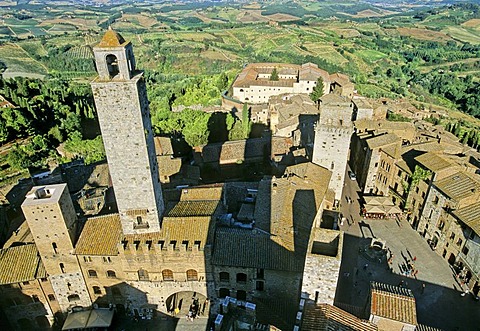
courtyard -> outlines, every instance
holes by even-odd
[[[370,289],[370,280],[409,288],[414,294],[416,301],[418,323],[447,330],[477,330],[480,323],[480,303],[471,293],[465,294],[461,284],[448,262],[430,248],[426,241],[404,220],[400,218],[390,219],[365,219],[360,217],[359,190],[356,181],[347,179],[342,202],[342,212],[347,220],[341,227],[345,232],[343,256],[336,297],[336,305],[360,316],[365,312]],[[365,252],[373,237],[382,241],[386,244],[386,257],[379,259]],[[406,273],[409,263],[415,271]],[[346,202],[352,198],[352,203]]]

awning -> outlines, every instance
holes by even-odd
[[[113,318],[114,313],[113,310],[107,309],[96,309],[90,310],[69,313],[61,330],[75,330],[91,328],[106,328],[110,326]]]
[[[364,196],[365,203],[366,205],[387,206],[394,206],[394,204],[391,199],[390,197],[380,196]]]
[[[365,205],[365,212],[368,213],[372,213],[385,214],[385,212],[382,206],[372,205]]]

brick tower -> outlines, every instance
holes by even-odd
[[[98,73],[98,77],[91,83],[114,190],[124,233],[129,234],[156,232],[160,230],[162,214],[164,210],[164,205],[155,152],[147,94],[142,72],[136,70],[132,44],[124,40],[122,36],[109,28],[98,45],[93,48]]]

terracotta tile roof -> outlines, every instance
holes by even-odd
[[[444,158],[434,153],[426,153],[424,154],[419,156],[414,159],[428,169],[434,172],[436,172],[447,168],[453,166],[451,162]]]
[[[167,212],[166,217],[180,217],[203,216],[209,216],[213,214],[219,205],[219,201],[205,200],[195,201],[180,201],[175,204],[172,209]]]
[[[304,257],[296,256],[294,252],[288,250],[274,242],[269,235],[257,230],[253,231],[247,229],[235,228],[217,227],[215,235],[215,247],[212,258],[212,263],[215,265],[232,266],[250,268],[261,268],[271,270],[296,271],[300,273],[303,269]]]
[[[300,82],[301,81],[317,81],[317,80],[320,76],[326,84],[330,82],[330,76],[328,72],[319,68],[316,64],[310,63],[306,63],[302,65],[301,66],[298,74]]]
[[[457,201],[479,193],[480,189],[480,181],[476,180],[470,176],[462,172],[458,172],[450,176],[435,182],[435,186],[448,196],[448,197]]]
[[[189,241],[189,245],[193,245],[195,241],[200,241],[202,247],[206,244],[210,243],[213,239],[213,232],[215,224],[216,216],[223,211],[219,200],[187,200],[175,202],[173,206],[169,206],[169,210],[162,221],[162,226],[160,232],[131,235],[123,235],[123,241],[133,242],[138,240],[142,243],[149,241],[156,243],[163,241],[168,244],[171,241],[175,240],[179,244],[185,241]]]
[[[253,63],[246,66],[238,76],[233,84],[233,87],[267,86],[292,86],[296,79],[281,79],[277,81],[271,81],[268,79],[258,79],[258,74],[270,74],[275,67],[280,75],[293,75],[297,76],[298,80],[307,81],[315,81],[321,76],[325,82],[330,82],[332,77],[342,85],[351,84],[347,76],[341,74],[329,75],[326,71],[319,69],[317,65],[310,63],[300,65],[280,63]]]
[[[25,244],[27,245],[22,245],[0,250],[0,285],[29,281],[40,278],[46,277],[46,273],[42,263],[37,249],[35,244]]]
[[[127,234],[123,235],[122,241],[131,243],[135,242],[146,243],[148,240],[155,244],[161,241],[163,241],[166,246],[172,241],[176,241],[179,246],[184,241],[188,241],[190,247],[197,241],[199,241],[202,248],[207,244],[211,243],[213,237],[214,221],[212,221],[212,216],[192,216],[190,217],[165,217],[162,222],[162,227],[159,232],[140,234]]]
[[[400,138],[396,135],[392,133],[387,133],[377,136],[375,136],[366,140],[367,143],[370,149],[374,150],[373,149],[385,147],[396,143],[400,142]]]
[[[279,178],[265,177],[259,184],[254,213],[255,229],[251,230],[232,228],[217,228],[215,239],[214,263],[221,265],[236,265],[248,267],[296,271],[302,271],[309,239],[312,229],[313,221],[324,198],[328,188],[331,172],[324,168],[312,163],[304,163],[286,168],[285,177]],[[258,254],[258,252],[268,252],[268,254]]]
[[[182,164],[182,162],[180,158],[172,158],[168,155],[160,155],[162,156],[157,156],[157,161],[159,169],[159,173],[163,176],[171,176],[180,172]]]
[[[355,98],[357,99],[353,99],[353,103],[355,104],[357,108],[362,109],[373,109],[373,107],[367,99],[361,98]]]
[[[420,324],[419,323],[416,327],[415,331],[442,331],[444,330],[440,329],[433,327]]]
[[[181,190],[181,195],[179,200],[184,201],[200,201],[213,200],[218,201],[222,199],[223,187],[223,183],[218,184],[204,185],[192,187],[185,188]]]
[[[121,242],[122,234],[122,230],[119,215],[117,214],[112,214],[110,215],[101,216],[88,219],[83,229],[76,246],[75,253],[81,255],[118,255],[117,244]]]
[[[335,82],[343,86],[349,85],[353,85],[353,83],[351,83],[347,75],[339,73],[335,73],[330,75],[330,80]]]
[[[470,227],[476,234],[480,236],[480,201],[470,205],[459,209],[454,211],[453,214],[464,223]]]
[[[354,122],[356,128],[360,130],[360,131],[369,130],[369,131],[373,130],[388,131],[392,130],[401,131],[410,131],[414,132],[415,128],[414,124],[409,122],[393,122],[385,120],[379,120],[362,119]]]
[[[123,46],[126,42],[124,38],[118,33],[113,30],[109,27],[109,29],[107,30],[99,44],[98,43],[97,47],[116,47]]]
[[[415,299],[410,289],[408,289],[386,284],[374,282],[371,282],[371,313],[373,315],[413,325],[417,325],[417,321]]]
[[[305,305],[300,330],[311,331],[329,331],[333,330],[352,331],[377,331],[378,329],[376,325],[368,321],[363,320],[337,307],[327,304],[321,304],[309,303]]]
[[[272,139],[260,138],[246,139],[248,140],[231,141],[223,143],[211,144],[206,145],[201,148],[201,151],[203,162],[218,162],[222,164],[234,163],[238,160],[244,160],[249,161],[262,160],[265,156],[266,147],[270,146],[271,155],[282,154],[288,153],[289,149],[292,145],[292,143],[290,139],[279,137],[273,137]]]

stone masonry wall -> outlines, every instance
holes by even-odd
[[[335,191],[335,199],[340,200],[342,192],[346,168],[351,136],[353,130],[350,128],[337,127],[317,126],[315,133],[315,144],[312,162],[332,171],[332,176],[329,185],[329,187]]]
[[[160,230],[160,220],[164,207],[155,154],[151,124],[145,85],[142,78],[140,73],[129,81],[92,82],[92,87],[100,124],[117,203],[122,223],[123,233],[135,233],[156,232]],[[141,215],[143,224],[148,222],[148,228],[134,228],[138,215],[134,212],[140,210],[147,212]]]

